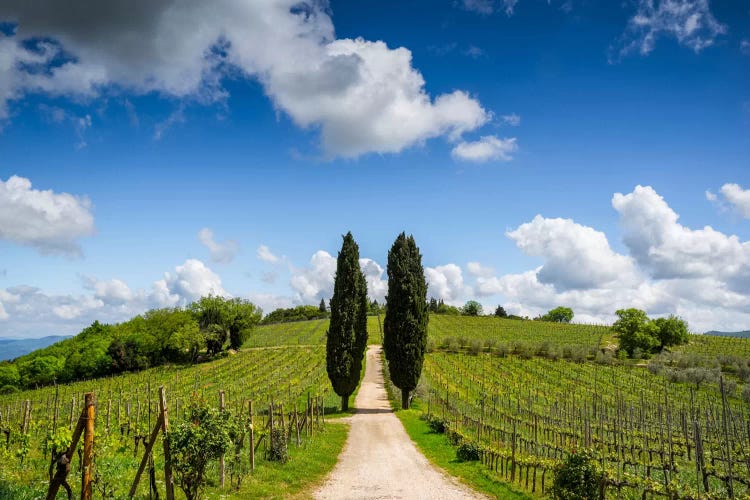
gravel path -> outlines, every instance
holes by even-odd
[[[384,499],[397,498],[420,499],[465,499],[484,498],[434,468],[416,448],[390,406],[385,389],[381,366],[381,346],[368,346],[366,372],[355,402],[357,412],[351,418],[351,426],[347,442],[336,466],[322,487],[313,494],[316,499]]]

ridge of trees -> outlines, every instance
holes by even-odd
[[[106,324],[96,321],[75,336],[10,361],[0,363],[0,392],[10,392],[20,389],[110,375],[128,371],[136,371],[169,363],[194,363],[220,354],[226,350],[239,348],[255,325],[259,323],[263,311],[249,301],[237,298],[228,299],[217,296],[206,296],[185,307],[154,309],[119,324]]]

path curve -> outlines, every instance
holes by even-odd
[[[400,421],[391,409],[385,389],[381,366],[381,346],[368,346],[365,375],[355,402],[357,412],[350,418],[351,426],[347,442],[336,466],[321,488],[314,493],[314,497],[321,499],[386,499],[397,498],[420,499],[469,499],[484,498],[433,467],[417,449],[407,434]]]

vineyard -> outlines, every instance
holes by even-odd
[[[548,493],[554,468],[570,451],[590,449],[605,471],[607,496],[626,498],[664,497],[671,498],[741,498],[750,495],[750,413],[747,406],[723,385],[672,383],[642,367],[532,358],[485,354],[473,355],[436,352],[426,358],[423,373],[422,404],[437,428],[444,426],[452,442],[470,444],[480,451],[481,461],[501,478],[534,494]]]
[[[3,466],[0,470],[0,498],[3,494],[2,485],[29,485],[4,496],[36,498],[44,495],[50,480],[50,449],[57,440],[69,438],[84,407],[84,392],[93,391],[96,397],[95,486],[105,498],[122,498],[127,494],[142,458],[148,438],[158,421],[159,407],[159,387],[164,386],[172,426],[184,418],[192,401],[203,400],[250,421],[249,401],[254,403],[255,448],[258,452],[258,469],[264,466],[263,450],[268,450],[268,424],[286,425],[288,440],[304,447],[314,447],[323,440],[315,440],[315,435],[324,431],[323,424],[326,414],[336,411],[339,398],[331,391],[325,368],[325,348],[319,345],[285,348],[247,349],[213,362],[184,368],[162,367],[116,377],[55,386],[0,397],[0,427],[4,432],[0,450]],[[230,492],[227,485],[238,484],[251,473],[250,451],[245,447],[239,460],[227,462],[226,473],[211,469],[208,474],[215,483],[226,477],[227,490],[215,487],[211,490]],[[151,480],[141,480],[135,491],[137,497],[147,497],[156,486],[163,483],[164,458],[159,447],[155,447]],[[337,446],[343,445],[343,437],[339,436]]]

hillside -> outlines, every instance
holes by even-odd
[[[710,331],[705,333],[705,335],[718,336],[731,337],[750,338],[750,330],[748,331],[730,332]]]

